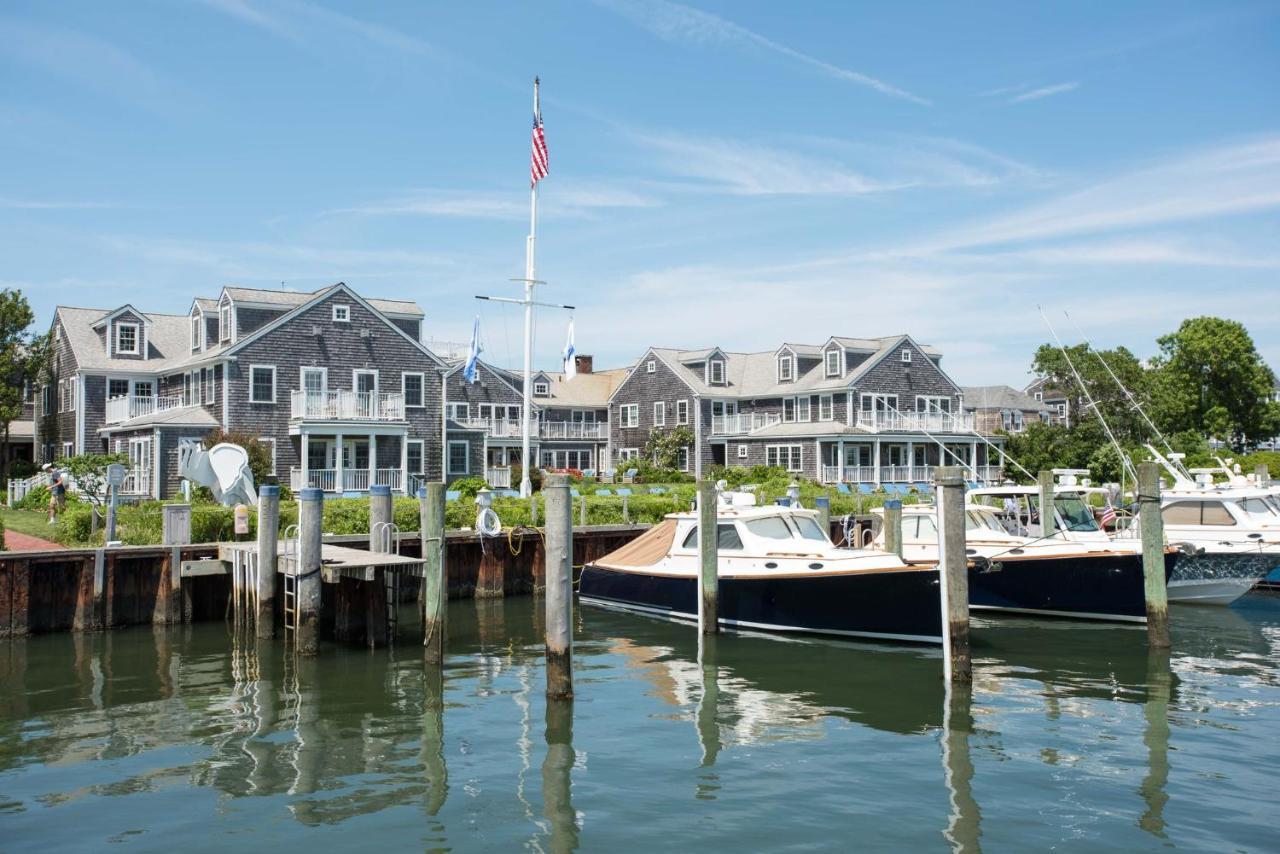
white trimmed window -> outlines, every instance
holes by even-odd
[[[211,368],[202,369],[204,394],[203,399],[205,404],[213,404],[215,401],[216,390],[215,379],[215,370]]]
[[[202,316],[197,313],[193,313],[191,317],[191,347],[192,351],[201,349],[203,342],[204,325]]]
[[[737,447],[737,457],[740,459],[747,459],[749,454],[749,446],[746,444],[739,444]]]
[[[74,456],[73,446],[73,442],[64,442],[62,445],[61,458],[65,459]]]
[[[912,360],[912,351],[908,348],[903,348],[901,352],[900,358],[903,363],[910,363]]]
[[[922,413],[950,413],[952,401],[950,397],[942,396],[928,396],[918,395],[916,398],[916,411]]]
[[[665,419],[666,407],[665,402],[660,401],[653,404],[653,426],[665,426]]]
[[[689,471],[689,446],[680,446],[677,451],[677,468],[681,471],[685,472]]]
[[[842,375],[842,366],[841,351],[837,349],[830,349],[825,352],[825,375],[828,377],[838,377]]]
[[[118,322],[115,326],[116,332],[115,353],[125,355],[141,355],[139,324],[128,322]]]
[[[624,404],[619,406],[619,426],[622,428],[635,428],[639,426],[639,404]]]
[[[276,369],[274,365],[250,365],[250,395],[249,399],[251,403],[274,403],[276,388]]]
[[[651,359],[646,362],[646,372],[651,374],[656,372],[656,360]]]
[[[783,399],[783,422],[807,422],[811,420],[811,409],[809,395],[800,397]]]
[[[766,465],[781,467],[793,472],[803,471],[802,460],[802,453],[803,449],[801,444],[790,444],[786,445],[766,445]]]
[[[777,362],[777,378],[779,382],[789,382],[794,380],[794,357],[789,354],[779,355]]]
[[[270,449],[271,468],[270,473],[274,475],[277,471],[276,445],[276,439],[273,437],[260,436],[257,441]]]
[[[423,474],[425,470],[425,463],[424,440],[420,439],[408,440],[406,448],[406,460],[407,470],[409,474]]]
[[[618,451],[620,461],[626,461],[638,459],[639,455],[639,448],[623,448]]]
[[[834,420],[834,416],[833,395],[821,395],[819,399],[818,416],[818,420],[825,422]]]
[[[533,396],[544,397],[549,396],[549,383],[545,381],[538,381],[533,383],[532,390]]]
[[[350,313],[350,306],[345,304],[338,304],[336,303],[332,305],[332,319],[334,322],[349,323],[351,318]]]
[[[713,359],[708,362],[707,377],[707,381],[709,385],[723,385],[726,383],[725,376],[725,364],[723,360],[719,359]]]
[[[120,397],[124,397],[129,394],[130,386],[129,380],[113,378],[107,380],[107,398],[108,400]]]
[[[460,422],[465,422],[469,420],[469,404],[465,402],[460,403],[446,403],[446,414],[447,418]]]
[[[225,342],[231,340],[231,324],[232,310],[229,304],[220,305],[219,316],[219,335],[220,341]]]
[[[1003,429],[1010,432],[1020,432],[1023,428],[1023,414],[1021,410],[1004,410],[1001,414]]]
[[[796,420],[800,422],[809,422],[811,419],[811,402],[809,396],[803,396],[796,399]]]
[[[402,390],[405,407],[420,408],[425,406],[425,395],[424,391],[425,375],[419,372],[402,373]]]
[[[687,425],[689,422],[688,411],[690,402],[686,399],[676,401],[675,405],[676,421],[676,425]]]
[[[469,474],[470,443],[465,440],[450,440],[447,444],[447,474],[452,475],[465,475]]]

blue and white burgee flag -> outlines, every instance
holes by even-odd
[[[477,365],[482,349],[480,342],[480,319],[478,315],[474,319],[472,336],[468,355],[463,374],[465,382],[469,384],[475,384],[477,377]]]
[[[563,352],[564,372],[566,382],[576,376],[577,371],[574,356],[575,352],[574,337],[574,321],[571,317],[568,327],[566,343]]]

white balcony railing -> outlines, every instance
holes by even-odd
[[[314,420],[353,420],[402,421],[406,418],[403,393],[387,393],[344,391],[319,391],[293,390],[291,394],[291,418]]]
[[[604,423],[590,422],[556,422],[548,421],[541,424],[541,438],[546,439],[591,440],[602,440],[608,438],[608,425]]]
[[[745,413],[733,415],[712,416],[712,435],[744,435],[781,422],[781,415],[774,413]]]
[[[517,438],[522,437],[523,425],[521,419],[500,419],[469,418],[465,419],[459,419],[459,423],[469,428],[487,431],[491,438]],[[535,419],[530,424],[530,437],[539,437],[541,424]]]
[[[305,487],[318,488],[326,492],[355,492],[368,491],[371,484],[388,486],[394,491],[400,491],[403,477],[402,471],[397,468],[387,468],[370,471],[366,468],[343,469],[341,481],[342,486],[340,490],[337,469],[310,469],[306,472],[305,483],[302,470],[296,467],[291,469],[290,478],[291,488],[295,490]]]
[[[876,432],[933,432],[951,433],[960,432],[967,433],[974,430],[974,422],[972,414],[954,414],[942,412],[894,412],[859,410],[857,417],[857,427]]]
[[[152,473],[150,468],[133,468],[128,471],[120,488],[120,494],[125,495],[151,495]]]
[[[489,487],[496,488],[511,488],[511,469],[508,467],[490,467],[485,469],[485,480]]]
[[[885,466],[877,469],[871,466],[845,466],[842,472],[838,466],[824,465],[822,469],[823,482],[828,483],[877,483],[877,470],[880,476],[878,483],[931,483],[934,473],[935,466]],[[1002,469],[997,466],[965,467],[965,479],[985,483],[1000,482]]]
[[[183,395],[143,396],[123,395],[107,400],[105,410],[105,423],[110,424],[119,423],[153,413],[186,406]]]

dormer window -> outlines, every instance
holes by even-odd
[[[827,377],[838,377],[842,375],[841,364],[841,354],[839,350],[832,349],[825,352],[825,373]]]
[[[334,304],[332,307],[332,318],[333,322],[350,323],[350,306],[343,304]]]
[[[794,357],[788,354],[779,356],[777,362],[778,382],[789,382],[794,380]]]
[[[716,359],[708,362],[708,375],[707,380],[710,385],[725,385],[725,364],[723,360]]]
[[[532,387],[533,395],[539,397],[544,397],[549,396],[549,383],[545,381],[535,381]]]
[[[223,342],[231,341],[231,318],[232,314],[230,304],[221,305],[219,312],[219,339]]]
[[[912,352],[909,348],[905,348],[901,350],[901,361],[904,363],[910,363],[912,360]]]
[[[115,350],[117,354],[130,355],[140,355],[139,325],[135,323],[127,323],[121,322],[116,324],[116,333]]]
[[[204,326],[202,318],[197,312],[191,316],[191,350],[199,350],[202,345]]]
[[[656,373],[656,360],[651,359],[647,361],[646,368],[647,373]]]

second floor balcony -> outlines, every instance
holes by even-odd
[[[745,435],[772,425],[781,423],[781,415],[774,413],[744,413],[731,415],[713,416],[711,428],[712,435]]]
[[[345,421],[405,421],[404,397],[402,393],[389,393],[346,391],[337,390],[327,391],[293,390],[291,394],[291,405],[290,418],[297,420]]]
[[[541,438],[549,440],[603,440],[608,438],[608,424],[600,422],[546,421],[541,424]]]
[[[874,432],[971,433],[974,429],[974,420],[972,414],[956,414],[944,412],[936,412],[860,410],[857,414],[856,426]]]
[[[183,395],[138,395],[128,394],[107,399],[105,408],[105,424],[116,424],[155,413],[182,407],[187,405]]]

